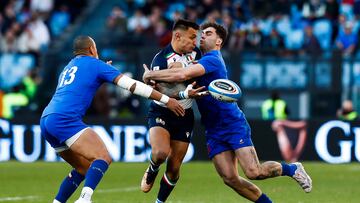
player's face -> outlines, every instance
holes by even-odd
[[[197,30],[193,29],[194,28],[190,28],[186,31],[180,31],[179,40],[179,47],[180,47],[182,52],[185,53],[187,53],[192,52],[196,45],[197,34]]]
[[[202,35],[200,41],[200,48],[203,52],[207,52],[215,48],[216,44],[219,43],[219,39],[221,39],[217,36],[215,28],[211,27],[208,27],[202,31]]]

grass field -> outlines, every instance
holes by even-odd
[[[313,191],[309,194],[305,194],[300,188],[295,181],[289,178],[283,177],[254,182],[277,203],[360,203],[360,164],[356,163],[341,165],[332,165],[316,162],[308,162],[304,164],[307,170],[312,177],[313,181]],[[50,203],[58,188],[60,182],[70,169],[65,163],[50,163],[38,162],[29,164],[16,162],[2,162],[0,165],[0,202],[17,202],[26,203],[30,202],[43,203]],[[173,192],[167,202],[170,203],[234,203],[249,202],[241,197],[224,185],[216,173],[211,162],[191,162],[183,165],[181,179]],[[152,191],[146,195],[139,190],[139,184],[147,163],[113,163],[107,173],[105,177],[97,189],[93,199],[94,203],[153,203],[156,197],[161,173],[160,174]],[[79,189],[68,202],[74,202],[79,195]],[[163,166],[161,172],[163,172],[164,168]]]

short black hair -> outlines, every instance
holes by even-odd
[[[222,42],[221,46],[223,46],[227,38],[228,33],[226,28],[223,26],[217,23],[208,22],[201,25],[201,30],[203,30],[207,28],[212,27],[215,29],[217,35],[222,39]]]
[[[77,37],[76,37],[73,43],[73,52],[75,56],[78,55],[86,54],[88,53],[88,49],[93,45],[93,41],[91,37],[89,36],[82,35]]]
[[[189,30],[187,29],[192,28],[196,30],[199,30],[199,25],[194,22],[183,19],[180,19],[176,21],[173,26],[172,30],[174,31],[178,29],[185,30]]]

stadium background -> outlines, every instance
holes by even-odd
[[[112,60],[114,65],[134,78],[141,79],[143,63],[150,64],[154,54],[171,40],[171,25],[177,18],[186,18],[197,22],[214,21],[221,23],[229,29],[229,36],[223,52],[229,71],[230,78],[239,84],[244,93],[239,103],[252,125],[254,140],[259,152],[261,159],[281,159],[280,153],[272,148],[277,145],[275,132],[271,130],[271,122],[261,120],[261,105],[273,90],[277,90],[290,108],[290,120],[305,120],[308,124],[307,132],[308,137],[301,160],[325,160],[315,142],[318,129],[327,122],[336,119],[336,112],[344,99],[352,99],[355,109],[359,109],[360,63],[360,54],[357,41],[353,41],[355,48],[353,52],[342,51],[336,45],[349,27],[352,31],[351,35],[357,39],[359,30],[360,1],[332,0],[321,1],[313,0],[280,0],[272,1],[250,0],[216,1],[212,0],[164,1],[159,0],[145,1],[94,1],[80,0],[75,1],[57,0],[2,0],[0,6],[1,49],[0,58],[0,90],[2,124],[0,141],[2,145],[0,156],[2,160],[18,159],[15,144],[16,136],[22,136],[24,155],[30,155],[39,150],[41,160],[46,146],[41,138],[41,145],[36,145],[37,133],[36,129],[39,116],[51,97],[56,87],[58,75],[71,57],[72,41],[75,36],[83,34],[92,36],[97,43],[101,59]],[[112,140],[116,134],[110,130],[112,126],[141,126],[146,129],[134,133],[136,143],[132,146],[134,155],[148,151],[147,132],[145,125],[148,101],[128,93],[112,85],[103,85],[99,90],[86,117],[90,124],[102,126]],[[356,148],[356,130],[342,130],[337,123],[323,141],[323,146],[332,158],[341,160],[327,162],[346,162],[360,160],[360,154]],[[199,113],[196,114],[198,129],[194,136],[195,152],[193,158],[197,160],[207,160],[202,128],[199,123]],[[11,114],[5,113],[5,107],[11,100],[5,100],[6,95],[15,95],[16,101],[25,97],[24,103],[12,104],[10,110]],[[121,150],[128,136],[125,131],[120,135],[122,143],[116,143]],[[350,158],[343,159],[345,151],[350,153]],[[352,129],[356,129],[356,121],[349,125]],[[22,126],[24,132],[16,131],[17,126]],[[348,142],[347,149],[339,143]],[[308,29],[313,30],[313,36],[308,35]],[[138,162],[147,159],[141,156]]]
[[[224,58],[228,67],[230,78],[241,86],[244,94],[239,103],[252,126],[254,142],[261,160],[282,160],[275,133],[271,128],[272,122],[261,120],[261,105],[274,89],[278,91],[289,107],[291,120],[304,120],[307,124],[307,138],[300,160],[307,160],[314,173],[317,167],[329,167],[323,163],[347,163],[360,161],[360,134],[358,121],[349,122],[337,120],[336,112],[341,106],[342,100],[349,99],[353,102],[355,109],[360,109],[360,52],[357,39],[359,34],[360,0],[226,0],[222,1],[206,0],[167,1],[163,0],[119,0],[115,1],[85,0],[0,0],[0,162],[0,171],[7,173],[12,170],[14,177],[18,178],[16,171],[28,165],[20,165],[16,162],[34,162],[34,167],[41,161],[60,161],[39,134],[38,120],[43,109],[49,101],[56,87],[58,76],[71,57],[72,41],[76,35],[84,34],[92,36],[96,40],[101,60],[113,60],[113,65],[135,78],[141,79],[143,63],[150,64],[153,56],[162,47],[171,41],[171,25],[177,18],[185,18],[201,23],[207,21],[216,21],[226,26],[229,30],[229,37],[223,51]],[[99,90],[85,119],[104,139],[114,160],[121,162],[143,162],[147,160],[149,149],[146,124],[147,101],[111,85],[104,85]],[[199,122],[199,114],[196,113],[197,124],[187,161],[207,160],[203,129]],[[349,52],[339,49],[336,42],[350,36],[343,37],[346,29],[351,29],[351,36],[355,49]],[[339,165],[339,170],[359,171],[359,167],[353,164]],[[347,202],[357,202],[360,198],[347,189]],[[305,198],[304,202],[343,202],[325,198],[314,201]],[[7,102],[14,102],[10,114],[3,112]],[[0,188],[9,180],[0,175]],[[9,95],[16,99],[10,101],[3,99]],[[1,201],[11,193],[0,194]],[[140,167],[140,177],[145,164]],[[351,179],[350,175],[345,177]]]

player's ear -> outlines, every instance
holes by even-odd
[[[216,45],[221,46],[221,45],[223,41],[221,38],[217,38],[216,43]]]
[[[178,40],[180,39],[181,35],[181,33],[177,31],[175,33],[175,39]]]

